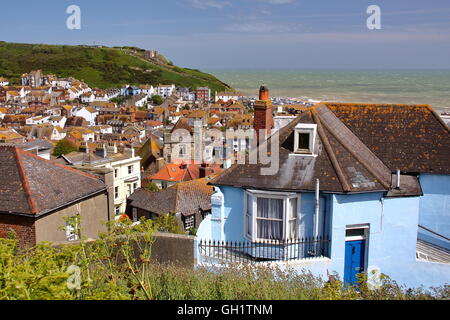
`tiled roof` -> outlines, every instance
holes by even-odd
[[[193,129],[189,124],[188,119],[184,118],[180,118],[175,125],[171,131],[171,133],[175,132],[176,130],[183,129],[187,130],[189,133],[193,133]]]
[[[262,165],[235,165],[212,182],[218,185],[228,185],[266,189],[297,190],[314,191],[316,178],[320,180],[321,190],[328,192],[356,192],[389,191],[388,195],[420,195],[421,191],[416,177],[408,174],[413,173],[431,173],[450,174],[450,130],[436,116],[428,106],[413,106],[326,104],[312,108],[298,117],[287,126],[280,130],[279,169],[277,174],[269,176],[261,175]],[[302,123],[309,124],[317,124],[317,140],[316,145],[317,157],[293,155],[294,131],[295,126]],[[397,168],[402,171],[401,186],[400,190],[394,190],[395,178],[393,174]]]
[[[327,103],[326,106],[366,145],[392,170],[400,169],[404,172],[423,173],[450,174],[450,134],[449,127],[443,123],[440,118],[429,105],[374,105]]]
[[[156,192],[151,192],[144,189],[139,189],[128,198],[131,200],[130,206],[134,207],[158,214],[169,213],[177,213],[179,212],[186,216],[192,215],[198,212],[200,209],[204,211],[211,209],[211,196],[214,192],[213,187],[208,185],[210,178],[204,178],[180,183],[169,188]]]
[[[99,179],[92,175],[58,164],[45,160],[23,150],[10,146],[0,146],[0,170],[2,173],[0,176],[0,212],[14,214],[20,214],[37,215],[54,210],[59,207],[92,195],[98,194],[106,189],[105,185]]]

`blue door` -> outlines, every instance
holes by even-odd
[[[359,240],[355,241],[346,241],[345,259],[344,284],[352,285],[357,284],[357,276],[359,273],[364,272],[365,254],[365,244],[366,240]]]

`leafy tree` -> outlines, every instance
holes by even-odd
[[[65,155],[75,151],[78,151],[79,148],[72,142],[66,139],[62,139],[64,140],[60,140],[55,147],[53,153],[53,155],[57,157],[61,155]]]
[[[158,106],[162,104],[164,101],[164,100],[161,96],[157,95],[155,95],[152,97],[152,101],[154,105],[158,105]]]
[[[147,190],[149,191],[154,192],[160,191],[160,188],[154,183],[149,183],[148,185],[143,188]]]
[[[175,216],[176,215],[171,213],[169,214],[163,214],[157,217],[154,221],[155,225],[157,226],[159,231],[161,231],[178,234],[185,234],[185,232],[178,221],[176,220]]]

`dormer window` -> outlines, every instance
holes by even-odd
[[[316,124],[298,124],[295,128],[294,147],[293,149],[295,154],[304,155],[314,155],[314,148],[316,136],[317,126]]]

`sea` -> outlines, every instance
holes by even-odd
[[[279,97],[298,98],[303,100],[345,102],[393,103],[398,104],[429,104],[438,112],[450,112],[450,70],[319,70],[284,70],[276,69],[272,70],[252,69],[211,69],[205,70],[239,91],[249,96],[257,96],[260,85],[264,84],[268,86],[273,97]]]

